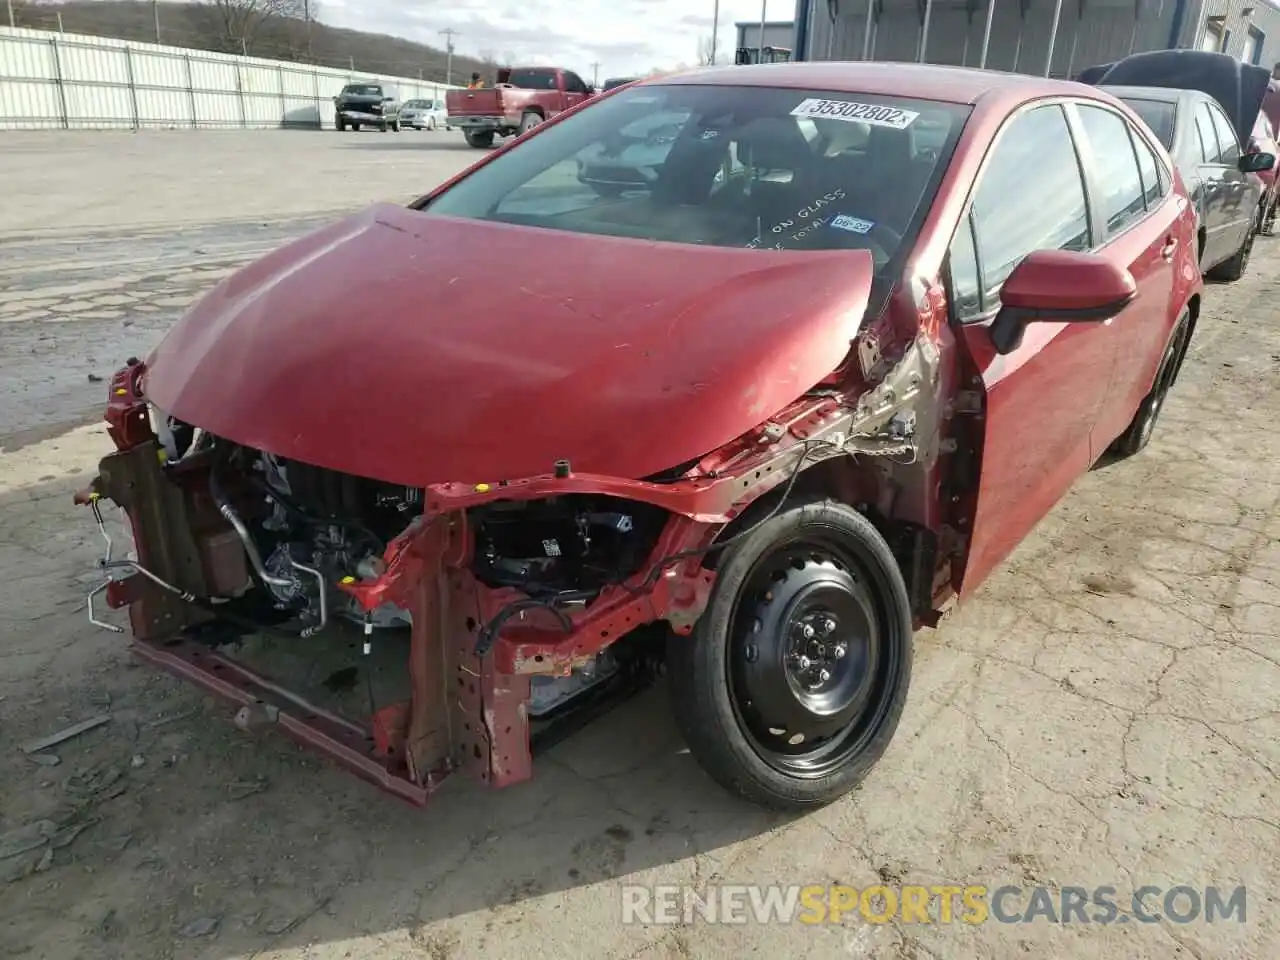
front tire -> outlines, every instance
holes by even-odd
[[[830,803],[852,790],[882,756],[897,729],[909,687],[912,659],[912,617],[908,592],[896,559],[877,529],[855,509],[833,501],[817,501],[790,506],[751,531],[724,554],[708,606],[691,637],[672,636],[668,658],[676,720],[693,755],[714,781],[754,803],[777,810],[806,810]]]

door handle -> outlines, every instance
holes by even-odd
[[[1178,242],[1177,238],[1169,237],[1161,249],[1161,256],[1166,261],[1172,261],[1175,253],[1178,246]]]

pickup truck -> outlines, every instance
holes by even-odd
[[[574,72],[556,67],[523,67],[498,70],[496,86],[489,88],[450,90],[445,93],[449,126],[462,129],[468,145],[477,148],[491,148],[495,137],[519,134],[594,95],[595,91]]]

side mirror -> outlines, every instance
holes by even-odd
[[[1276,159],[1275,154],[1260,152],[1242,154],[1237,163],[1240,173],[1258,173],[1272,170],[1275,166]]]
[[[1000,291],[1001,308],[988,331],[995,350],[1007,355],[1020,345],[1026,324],[1033,322],[1100,322],[1112,318],[1133,301],[1137,294],[1136,283],[1129,271],[1098,255],[1072,251],[1039,250],[1028,254],[1014,269]]]

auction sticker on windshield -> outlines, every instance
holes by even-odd
[[[858,122],[901,130],[906,128],[920,115],[915,112],[886,106],[849,101],[807,98],[791,111],[791,116],[814,119],[832,119],[850,122]]]

